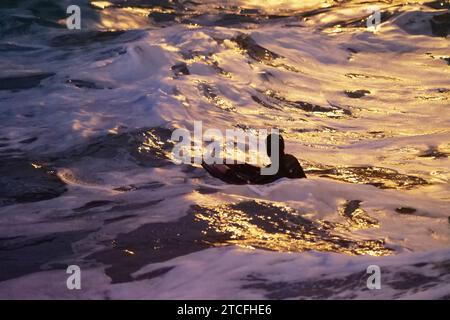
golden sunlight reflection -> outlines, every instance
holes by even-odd
[[[126,249],[122,251],[124,251],[124,253],[126,253],[128,255],[135,255],[135,252],[131,250]]]
[[[42,167],[42,165],[35,163],[31,163],[32,167],[36,169],[41,169]]]
[[[100,1],[102,2],[92,2],[91,4],[100,9],[102,9],[99,17],[100,21],[96,23],[99,28],[106,29],[111,31],[122,30],[129,30],[143,28],[148,27],[149,23],[148,16],[151,11],[152,10],[147,8],[129,7],[117,8],[112,6],[112,4],[108,2]]]
[[[138,146],[138,152],[141,153],[153,152],[156,156],[166,157],[166,154],[163,149],[164,145],[164,144],[155,133],[149,130],[143,133],[142,134],[144,138],[142,143]]]
[[[237,1],[236,5],[240,5],[246,8],[260,8],[269,11],[299,10],[304,9],[322,7],[327,7],[331,5],[335,1],[329,0],[304,0],[300,1],[284,0],[243,0],[241,1]]]
[[[287,206],[256,201],[246,201],[239,203],[204,207],[196,206],[194,211],[196,219],[207,222],[208,226],[203,232],[205,241],[211,245],[220,246],[231,244],[249,248],[257,248],[285,252],[298,252],[310,250],[337,252],[355,255],[369,255],[378,256],[391,254],[391,250],[385,247],[382,240],[352,240],[343,236],[343,229],[331,229],[329,225],[321,222],[313,222],[304,218],[297,212]],[[365,219],[361,218],[361,213],[355,213],[360,216],[356,220],[362,227],[373,227]]]
[[[103,9],[104,9],[113,5],[111,2],[105,1],[91,1],[91,5],[96,8]]]

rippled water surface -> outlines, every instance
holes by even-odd
[[[221,1],[197,0],[67,1],[1,1],[0,12],[0,298],[290,298],[450,298],[450,76],[450,4],[446,1],[339,1],[239,0]],[[217,181],[196,165],[176,165],[172,159],[172,131],[177,128],[193,129],[193,121],[202,121],[204,128],[255,130],[279,127],[285,137],[287,150],[299,159],[309,179],[293,180],[283,179],[265,186],[233,186]],[[369,291],[366,286],[366,268],[374,263],[383,269],[383,290]],[[76,264],[82,268],[83,291],[66,290],[66,266]],[[66,6],[77,3],[82,9],[82,30],[68,30],[65,26]],[[365,26],[373,5],[381,11],[381,24],[375,32]]]

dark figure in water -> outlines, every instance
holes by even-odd
[[[265,184],[273,182],[281,178],[290,178],[292,179],[307,178],[301,166],[296,158],[292,155],[284,153],[284,140],[281,135],[275,134],[267,135],[266,142],[267,154],[272,160],[274,155],[272,154],[271,145],[272,139],[278,139],[279,143],[279,151],[278,155],[279,163],[279,168],[276,174],[270,175],[263,175],[261,172],[261,168],[248,164],[214,164],[210,165],[203,162],[202,166],[213,176],[220,179],[225,182],[231,184]]]

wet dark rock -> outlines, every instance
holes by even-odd
[[[450,32],[450,12],[449,12],[442,14],[433,16],[433,17],[430,21],[433,35],[441,37],[447,37]]]
[[[419,157],[431,158],[438,159],[443,158],[447,158],[448,156],[448,154],[443,152],[441,152],[435,147],[430,147],[429,149],[420,154],[419,153]]]
[[[326,107],[302,101],[291,101],[281,96],[277,93],[273,91],[269,90],[268,91],[262,92],[260,96],[252,95],[252,99],[256,102],[267,108],[274,109],[282,110],[284,108],[288,108],[299,109],[309,113],[314,113],[323,114],[329,117],[336,117],[344,115],[351,116],[351,111],[347,109],[339,107],[340,106],[330,104],[330,106]]]
[[[319,105],[314,104],[302,101],[296,101],[291,104],[291,105],[295,107],[303,110],[307,112],[329,112],[330,110],[330,108],[323,107]]]
[[[346,90],[345,93],[349,98],[360,98],[365,96],[371,93],[370,92],[369,90],[356,90],[352,91]]]
[[[49,263],[66,258],[71,257],[73,262],[73,255],[72,244],[86,237],[91,231],[71,231],[69,232],[54,233],[43,236],[35,237],[21,237],[16,239],[4,240],[0,240],[0,258],[1,264],[0,281],[16,278],[28,274],[40,271],[44,264],[47,270],[58,268],[62,268],[54,264]]]
[[[41,81],[45,79],[55,75],[54,73],[34,73],[32,74],[25,75],[9,76],[0,78],[0,90],[17,90],[30,89],[36,87],[40,85]]]
[[[398,79],[392,77],[369,74],[351,73],[346,73],[345,76],[351,79],[376,79],[392,81],[398,81]]]
[[[125,33],[125,31],[81,31],[77,32],[73,32],[55,37],[49,42],[52,47],[74,47],[85,46],[97,43],[114,40],[121,35]]]
[[[218,190],[213,188],[201,187],[200,187],[195,190],[201,194],[213,194],[218,192]]]
[[[54,171],[43,166],[33,166],[30,160],[23,158],[0,158],[0,205],[5,205],[17,203],[23,203],[47,200],[58,197],[67,190],[66,185],[56,174]]]
[[[214,25],[219,26],[228,26],[246,23],[258,23],[259,21],[258,17],[244,14],[238,14],[231,13],[227,14],[224,14],[220,16],[220,18],[214,21]]]
[[[182,56],[187,60],[197,58],[202,60],[202,62],[210,66],[217,72],[227,77],[230,77],[230,73],[226,71],[220,66],[218,61],[215,59],[211,53],[201,52],[188,50],[181,52]],[[177,74],[182,76],[183,72],[187,75],[189,74],[189,70],[186,64],[186,69],[181,62],[172,67],[172,70]],[[219,39],[214,39],[218,42],[222,41]]]
[[[182,62],[172,65],[171,70],[174,72],[175,76],[188,75],[190,74],[189,70],[186,63]]]
[[[208,227],[204,233],[207,241],[216,245],[229,244],[236,244],[268,250],[291,252],[299,252],[307,250],[342,252],[349,254],[363,254],[368,251],[377,252],[382,255],[390,253],[390,249],[386,248],[382,240],[367,240],[355,241],[338,234],[319,223],[314,222],[301,216],[300,213],[286,206],[282,206],[260,201],[244,201],[234,204],[211,207],[192,206],[192,210],[196,213],[197,218],[208,222]]]
[[[149,16],[153,21],[157,23],[168,22],[172,22],[176,20],[176,19],[179,15],[174,12],[158,12],[154,11],[150,13]]]
[[[395,209],[396,212],[402,214],[414,214],[417,210],[417,209],[409,207],[399,207]]]
[[[347,50],[352,53],[355,54],[361,52],[359,50],[349,47],[348,46]]]
[[[255,40],[249,35],[242,34],[237,37],[234,40],[242,50],[245,50],[248,55],[253,59],[260,62],[272,62],[276,59],[283,57],[257,44]]]
[[[410,189],[418,186],[427,185],[427,181],[419,177],[399,173],[395,170],[386,168],[369,166],[367,167],[346,167],[330,168],[307,170],[304,172],[311,174],[317,174],[320,176],[334,179],[351,183],[365,184],[369,184],[382,189]]]
[[[378,220],[370,216],[366,211],[362,209],[360,205],[362,201],[358,200],[352,200],[346,202],[342,211],[341,210],[341,215],[346,218],[350,228],[355,229],[360,229],[374,227],[379,225]]]
[[[95,83],[95,82],[77,79],[70,79],[65,82],[78,88],[95,89],[106,89],[106,88]],[[110,88],[109,88],[107,89],[112,89]]]
[[[390,250],[385,248],[382,240],[364,240],[354,241],[334,233],[307,219],[291,208],[278,206],[268,203],[256,201],[245,201],[240,203],[209,207],[195,205],[188,211],[187,215],[173,222],[146,224],[131,232],[119,235],[111,244],[109,248],[97,252],[88,257],[110,266],[106,270],[107,275],[115,282],[133,281],[131,274],[147,264],[162,262],[211,247],[236,244],[270,250],[296,252],[307,250],[314,250],[363,254],[368,251],[380,254],[389,254]]]
[[[259,104],[266,108],[270,109],[281,110],[282,110],[281,108],[275,105],[269,103],[264,100],[260,99],[258,96],[254,95],[251,96],[254,101]]]

